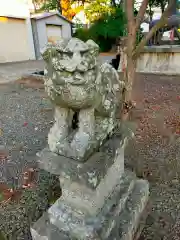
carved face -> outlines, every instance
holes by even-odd
[[[89,40],[85,43],[78,39],[74,38],[68,40],[64,39],[55,45],[49,45],[42,54],[43,58],[48,64],[47,73],[48,77],[52,79],[53,82],[57,85],[62,85],[66,84],[75,85],[87,85],[95,83],[97,72],[96,68],[97,64],[97,59],[99,52],[99,48],[97,44],[91,40]]]

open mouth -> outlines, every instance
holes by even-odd
[[[69,78],[67,77],[61,77],[61,81],[62,80],[67,83],[70,83],[72,85],[81,85],[85,83],[86,83],[86,81],[83,77],[79,77],[78,75],[78,77],[74,76],[70,77]]]

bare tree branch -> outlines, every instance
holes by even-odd
[[[111,4],[115,7],[117,7],[116,1],[115,0],[111,0]]]
[[[141,41],[135,49],[133,53],[133,58],[136,59],[139,55],[142,49],[150,38],[161,28],[166,25],[168,21],[168,17],[171,12],[172,8],[174,5],[175,0],[170,0],[167,8],[162,15],[160,19],[157,23],[158,24],[154,25],[148,33]]]
[[[136,31],[139,27],[144,18],[144,15],[148,5],[149,0],[143,0],[143,1],[140,7],[138,14],[136,18],[136,26],[135,29],[136,27]]]

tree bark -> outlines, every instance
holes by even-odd
[[[34,0],[32,1],[34,8],[34,12],[36,13],[37,12],[36,5],[35,1]]]
[[[62,13],[61,0],[57,0],[57,10],[58,10],[61,15]]]
[[[136,18],[136,30],[139,29],[140,25],[144,18],[144,15],[148,5],[149,0],[143,0],[143,1],[140,7],[138,14]]]
[[[117,7],[116,2],[115,0],[111,0],[111,4],[113,7]]]
[[[123,96],[124,105],[127,110],[128,111],[132,106],[132,88],[135,77],[137,60],[142,49],[145,45],[146,43],[156,32],[158,30],[165,25],[170,11],[171,10],[175,0],[170,0],[169,4],[167,8],[162,15],[160,20],[150,31],[141,41],[137,47],[136,46],[136,33],[139,28],[142,21],[148,4],[148,0],[143,0],[143,1],[140,8],[136,18],[136,20],[134,16],[134,0],[126,0],[125,10],[127,17],[128,22],[127,24],[128,32],[126,48],[126,52],[122,53],[127,56],[126,57],[127,61],[126,68],[124,73],[125,89]]]
[[[125,11],[123,12],[126,12],[126,1],[128,0],[121,0],[120,3],[120,5],[118,6],[123,7],[121,8]]]
[[[127,109],[127,111],[131,104],[131,100],[132,86],[134,78],[135,78],[136,62],[133,58],[133,51],[135,46],[136,40],[136,28],[134,27],[136,23],[134,16],[134,1],[132,0],[128,0],[126,3],[126,10],[128,23],[127,24],[128,31],[126,53],[123,53],[128,55],[126,57],[127,61],[127,65],[125,71],[124,77],[125,85],[125,89],[123,98],[125,106]]]
[[[152,21],[153,17],[152,5],[150,3],[149,6],[149,13],[150,21]]]
[[[161,9],[162,14],[165,10],[165,5],[161,2],[161,3],[160,5]]]

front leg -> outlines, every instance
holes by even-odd
[[[69,109],[63,108],[56,106],[55,108],[54,119],[55,117],[55,122],[50,131],[48,135],[48,141],[49,147],[52,152],[58,153],[58,145],[67,137],[69,128],[69,113],[70,113]]]
[[[86,153],[92,145],[95,135],[95,123],[94,108],[90,108],[88,109],[84,109],[80,110],[79,115],[79,127],[77,132],[74,137],[73,141],[71,143],[71,147],[74,157],[79,158],[83,158]]]

